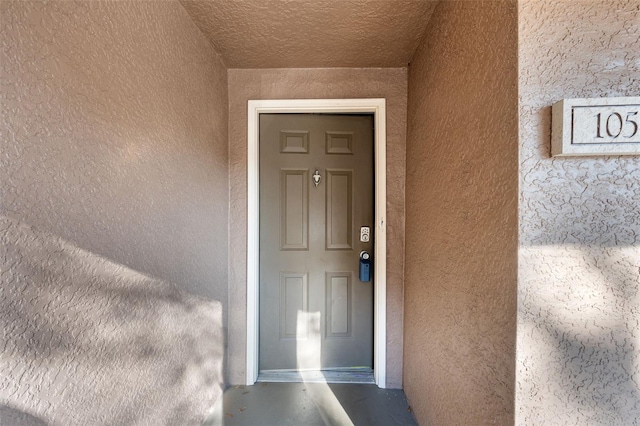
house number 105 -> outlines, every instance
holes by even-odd
[[[563,99],[555,103],[552,108],[552,122],[551,155],[556,156],[593,156],[616,155],[633,155],[640,156],[640,96],[630,97],[585,98]]]
[[[606,136],[613,138],[621,136],[628,139],[632,138],[638,134],[639,126],[637,121],[638,111],[632,111],[626,113],[624,120],[622,114],[615,112],[603,115],[602,113],[596,114],[597,124],[597,138],[604,138],[603,132],[606,132]]]

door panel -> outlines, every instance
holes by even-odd
[[[349,170],[339,171],[326,169],[326,217],[325,221],[326,231],[327,250],[352,250],[352,241],[354,234],[352,216],[353,202],[352,198],[353,190],[353,171]]]
[[[327,299],[326,297],[327,338],[336,337],[351,337],[352,309],[352,287],[351,283],[352,277],[352,273],[338,272],[326,272],[326,279]]]
[[[360,366],[373,367],[373,282],[360,282],[358,274],[360,250],[373,251],[373,236],[367,244],[359,241],[359,226],[373,226],[373,117],[359,115],[287,114],[260,114],[260,370],[287,369],[323,369]],[[319,184],[315,185],[312,177],[317,170],[321,177]]]
[[[283,169],[281,172],[281,186],[280,190],[281,214],[280,235],[281,250],[308,250],[308,170],[304,169]]]
[[[307,274],[295,273],[281,273],[280,278],[281,293],[280,302],[280,318],[281,322],[280,327],[280,335],[281,339],[307,338],[308,334],[308,329],[304,323],[298,325],[298,311],[307,311],[308,307],[308,287]]]

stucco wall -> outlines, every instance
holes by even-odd
[[[1,1],[0,8],[2,49],[1,134],[0,213],[65,238],[78,246],[139,271],[180,285],[190,292],[221,300],[226,300],[228,183],[227,98],[226,70],[207,41],[178,2],[46,2]]]
[[[406,230],[404,389],[419,423],[425,425],[513,425],[514,405],[517,273],[517,26],[515,2],[447,2],[438,3],[424,38],[409,67],[408,131],[407,139]]]
[[[229,315],[229,379],[231,383],[246,383],[246,311],[247,161],[247,101],[251,99],[342,98],[386,98],[387,102],[387,318],[387,387],[398,388],[402,386],[402,326],[404,250],[404,197],[407,77],[405,69],[342,69],[311,69],[229,70],[229,87],[230,195],[230,255],[229,298],[231,309]]]
[[[519,1],[520,113],[520,225],[516,424],[541,424],[638,425],[640,415],[640,157],[550,158],[551,105],[562,98],[640,95],[640,4],[637,0],[539,1]]]
[[[223,343],[222,306],[219,302],[186,294],[167,282],[153,278],[80,248],[60,238],[3,216],[0,220],[0,252],[2,285],[0,289],[0,389],[0,426],[63,425],[199,425],[222,393],[224,349]]]
[[[0,301],[0,401],[3,425],[8,416],[31,416],[52,424],[160,424],[170,419],[183,424],[197,421],[220,392],[224,346],[223,327],[227,298],[228,124],[227,74],[224,66],[179,2],[47,2],[1,1],[0,6],[0,110],[3,118],[0,128],[0,207],[2,243]],[[204,298],[189,296],[172,286]]]

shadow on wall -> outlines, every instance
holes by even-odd
[[[517,398],[521,406],[520,415],[524,423],[542,424],[562,418],[564,422],[606,426],[637,424],[640,416],[640,217],[637,212],[640,201],[640,170],[637,157],[628,156],[550,158],[549,153],[551,134],[551,107],[527,107],[523,116],[535,142],[521,147],[521,169],[518,328],[518,383]]]
[[[549,412],[565,413],[566,418],[578,418],[594,425],[619,425],[634,424],[633,419],[640,419],[640,310],[640,260],[637,247],[579,247],[558,245],[521,248],[522,277],[527,277],[523,285],[538,289],[533,297],[528,295],[520,300],[520,343],[521,359],[527,372],[535,372],[535,377],[526,374],[519,378],[519,386],[530,399],[531,411],[529,422],[544,423]],[[543,257],[547,262],[534,261]]]
[[[56,237],[39,232],[25,224],[6,217],[0,217],[0,325],[4,331],[0,338],[0,424],[11,424],[10,419],[21,419],[27,424],[77,425],[122,424],[200,424],[221,393],[224,385],[222,371],[224,348],[221,303],[185,294],[168,283],[149,277],[78,248]]]
[[[40,419],[36,417],[31,415],[4,405],[0,405],[0,425],[4,425],[9,426],[13,425],[28,426],[47,426],[47,423]]]

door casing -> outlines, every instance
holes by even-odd
[[[279,100],[248,100],[248,130],[247,185],[247,320],[246,385],[253,385],[258,378],[259,318],[259,114],[264,113],[372,113],[374,117],[374,148],[375,224],[376,228],[374,244],[374,379],[379,388],[386,388],[386,154],[386,103],[384,98],[373,98],[369,99],[301,99]]]

